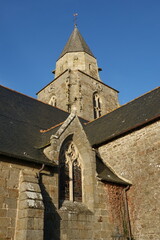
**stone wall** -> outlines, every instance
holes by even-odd
[[[97,92],[99,96],[101,109],[101,116],[110,112],[114,110],[119,107],[118,94],[118,92],[112,88],[106,85],[101,82],[96,80],[88,75],[80,71],[78,73],[78,79],[79,77],[81,83],[82,101],[82,111],[81,116],[85,119],[93,120],[94,119],[93,106],[93,93]]]
[[[124,206],[124,187],[113,184],[101,182],[96,176],[96,170],[95,153],[89,144],[82,127],[76,117],[66,123],[66,129],[64,124],[55,137],[53,136],[51,143],[52,154],[56,163],[58,158],[60,149],[64,140],[71,134],[73,134],[73,141],[77,148],[82,158],[82,202],[65,201],[60,207],[59,202],[59,174],[58,166],[53,168],[45,168],[39,173],[41,166],[12,159],[3,157],[0,163],[0,185],[1,189],[0,206],[0,239],[7,240],[20,239],[29,240],[33,240],[35,237],[40,240],[88,240],[92,239],[97,240],[113,240],[114,237],[123,236],[127,234],[126,229],[126,210]],[[159,167],[158,163],[159,157],[158,151],[159,139],[159,123],[154,123],[120,138],[99,148],[99,151],[104,161],[110,164],[117,173],[123,177],[130,180],[133,184],[127,192],[127,196],[129,205],[129,215],[131,222],[131,228],[134,239],[139,240],[159,240],[159,230],[157,227],[158,218],[159,178],[158,171]]]
[[[40,167],[30,164],[25,165],[19,161],[5,158],[0,163],[0,176],[1,174],[0,182],[1,186],[0,209],[0,239],[7,240],[34,240],[35,236],[39,240],[72,240],[76,239],[81,240],[88,240],[92,239],[97,240],[101,239],[106,240],[112,240],[111,235],[112,234],[111,227],[109,223],[109,211],[107,201],[107,192],[105,189],[105,185],[99,181],[97,181],[95,176],[95,187],[94,196],[92,193],[91,184],[90,180],[87,187],[83,189],[83,194],[93,195],[91,200],[87,199],[95,204],[91,205],[92,210],[89,209],[90,205],[87,205],[85,202],[79,203],[67,201],[59,209],[58,188],[58,169],[55,168],[51,170],[44,169],[40,174],[39,171]],[[85,175],[89,174],[88,169]]]
[[[75,70],[74,71],[66,70],[63,74],[56,79],[38,93],[38,99],[46,103],[50,103],[51,98],[54,97],[56,100],[56,106],[64,111],[77,113],[77,115],[85,119],[89,120],[93,120],[94,118],[93,95],[96,91],[99,96],[101,109],[101,115],[108,113],[119,107],[118,96],[118,92],[112,88],[95,79],[91,76],[85,74],[84,72]]]
[[[112,236],[113,234],[113,228],[112,223],[110,220],[111,216],[110,209],[110,205],[107,191],[106,190],[106,184],[102,183],[102,182],[97,180],[96,182],[95,189],[95,200],[94,198],[95,204],[94,214],[93,229],[93,238],[90,239],[99,240],[99,239],[106,240],[113,240]]]
[[[113,226],[113,222],[110,222],[110,220],[112,213],[110,212],[111,206],[108,196],[108,192],[106,188],[106,184],[98,180],[96,176],[96,164],[95,153],[91,147],[86,137],[83,129],[77,118],[71,115],[64,123],[55,135],[52,137],[51,142],[50,151],[55,162],[58,162],[60,152],[64,142],[67,139],[71,140],[69,137],[72,133],[72,140],[75,144],[81,157],[82,181],[82,203],[78,202],[78,203],[70,201],[64,201],[62,205],[58,206],[58,198],[56,204],[54,201],[56,215],[57,219],[57,225],[52,229],[57,229],[56,231],[58,234],[55,240],[61,239],[62,240],[72,240],[76,239],[83,240],[87,240],[91,239],[98,240],[113,240],[112,236],[114,232]]]
[[[159,204],[160,200],[159,198],[160,194],[159,189],[159,176],[160,164],[159,160],[160,130],[160,121],[152,124],[131,133],[107,144],[103,146],[99,147],[99,151],[103,160],[110,164],[115,171],[121,176],[131,181],[132,185],[130,189],[127,193],[128,195],[129,207],[129,211],[131,222],[132,234],[136,240],[147,240],[151,239],[158,240],[160,232],[157,224],[159,221]]]
[[[69,75],[68,71],[65,71],[63,74],[52,82],[39,92],[37,96],[39,100],[45,103],[49,103],[50,100],[52,96],[55,96],[57,99],[57,107],[65,111],[68,111],[67,100],[67,84],[69,84]]]
[[[68,53],[67,53],[56,62],[55,78],[59,76],[63,72],[67,69],[75,70],[79,69],[92,76],[99,80],[100,80],[98,70],[97,61],[95,58],[84,52],[72,52]]]
[[[113,240],[112,236],[113,234],[113,228],[112,223],[110,223],[111,214],[110,211],[110,204],[108,198],[108,194],[106,190],[106,184],[102,183],[102,182],[97,180],[95,185],[94,206],[94,210],[90,211],[85,204],[81,203],[77,203],[67,202],[58,210],[59,215],[61,219],[60,230],[60,240],[72,240],[76,239],[81,240],[100,240],[98,239],[105,240]]]
[[[19,197],[17,203],[17,214],[16,218],[15,235],[15,239],[17,240],[26,239],[34,240],[36,236],[39,240],[43,240],[44,219],[43,218],[44,209],[43,200],[39,183],[38,175],[33,171],[30,169],[26,169],[28,170],[23,170],[20,172],[19,187]]]
[[[15,167],[11,164],[3,162],[0,162],[0,239],[13,239],[15,231],[16,218],[17,212],[17,201],[19,193],[19,179],[20,169]]]
[[[0,239],[3,240],[33,240],[36,238],[40,240],[44,239],[44,233],[50,228],[49,223],[45,221],[47,212],[51,213],[51,208],[47,211],[46,203],[45,199],[51,199],[51,196],[53,200],[59,198],[52,191],[56,189],[57,183],[55,180],[55,176],[49,171],[43,170],[43,178],[42,182],[42,175],[39,176],[39,170],[42,166],[35,165],[30,163],[26,164],[19,160],[5,157],[1,156],[0,167]],[[43,182],[44,180],[45,184],[45,188]]]

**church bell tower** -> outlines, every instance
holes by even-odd
[[[77,26],[75,26],[73,31],[59,58],[56,63],[56,67],[54,72],[55,76],[54,80],[37,93],[38,99],[46,103],[48,103],[65,111],[70,112],[74,112],[79,116],[87,120],[92,120],[101,116],[113,110],[119,106],[118,97],[118,91],[108,86],[101,81],[99,75],[99,70],[96,59],[77,28]]]

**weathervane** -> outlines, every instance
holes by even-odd
[[[74,18],[74,25],[76,28],[77,24],[77,19],[78,13],[75,13],[73,14]]]

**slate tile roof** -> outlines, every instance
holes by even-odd
[[[77,27],[75,27],[71,35],[62,52],[59,58],[63,57],[66,53],[73,52],[85,52],[94,57],[95,58],[89,47],[83,38],[79,31]]]
[[[45,162],[46,164],[50,164],[50,162],[44,155],[41,150],[37,150],[42,140],[42,134],[40,130],[48,129],[55,125],[56,125],[63,121],[68,117],[68,113],[44,103],[14,91],[6,88],[0,85],[0,137],[0,153],[6,155],[23,159],[35,162]]]
[[[43,148],[49,144],[51,135],[55,134],[56,132],[69,115],[68,113],[44,103],[4,87],[0,85],[0,154],[18,158],[34,162],[52,165],[52,163],[47,159],[43,153]],[[160,88],[158,88],[122,106],[114,111],[86,124],[86,120],[80,119],[91,145],[95,147],[113,139],[151,121],[160,117]]]
[[[101,117],[91,122],[87,123],[84,127],[84,129],[92,146],[96,146],[100,145],[105,142],[109,141],[123,134],[143,125],[155,119],[160,117],[160,88],[157,88],[152,91],[126,104],[120,107],[112,112]]]
[[[105,182],[113,183],[117,183],[121,185],[131,185],[131,183],[129,181],[125,180],[121,177],[120,177],[107,166],[97,154],[96,156],[96,165],[97,177],[101,180]]]

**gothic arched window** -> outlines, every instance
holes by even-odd
[[[49,103],[51,105],[56,107],[57,101],[56,97],[53,95],[50,100]]]
[[[82,200],[82,189],[81,170],[81,164],[80,155],[77,148],[76,147],[73,142],[74,141],[70,141],[62,145],[62,148],[60,153],[59,166],[59,191],[60,207],[65,200],[81,202]]]
[[[94,117],[95,119],[101,116],[101,107],[100,100],[99,96],[97,92],[96,91],[93,95],[93,105]]]

